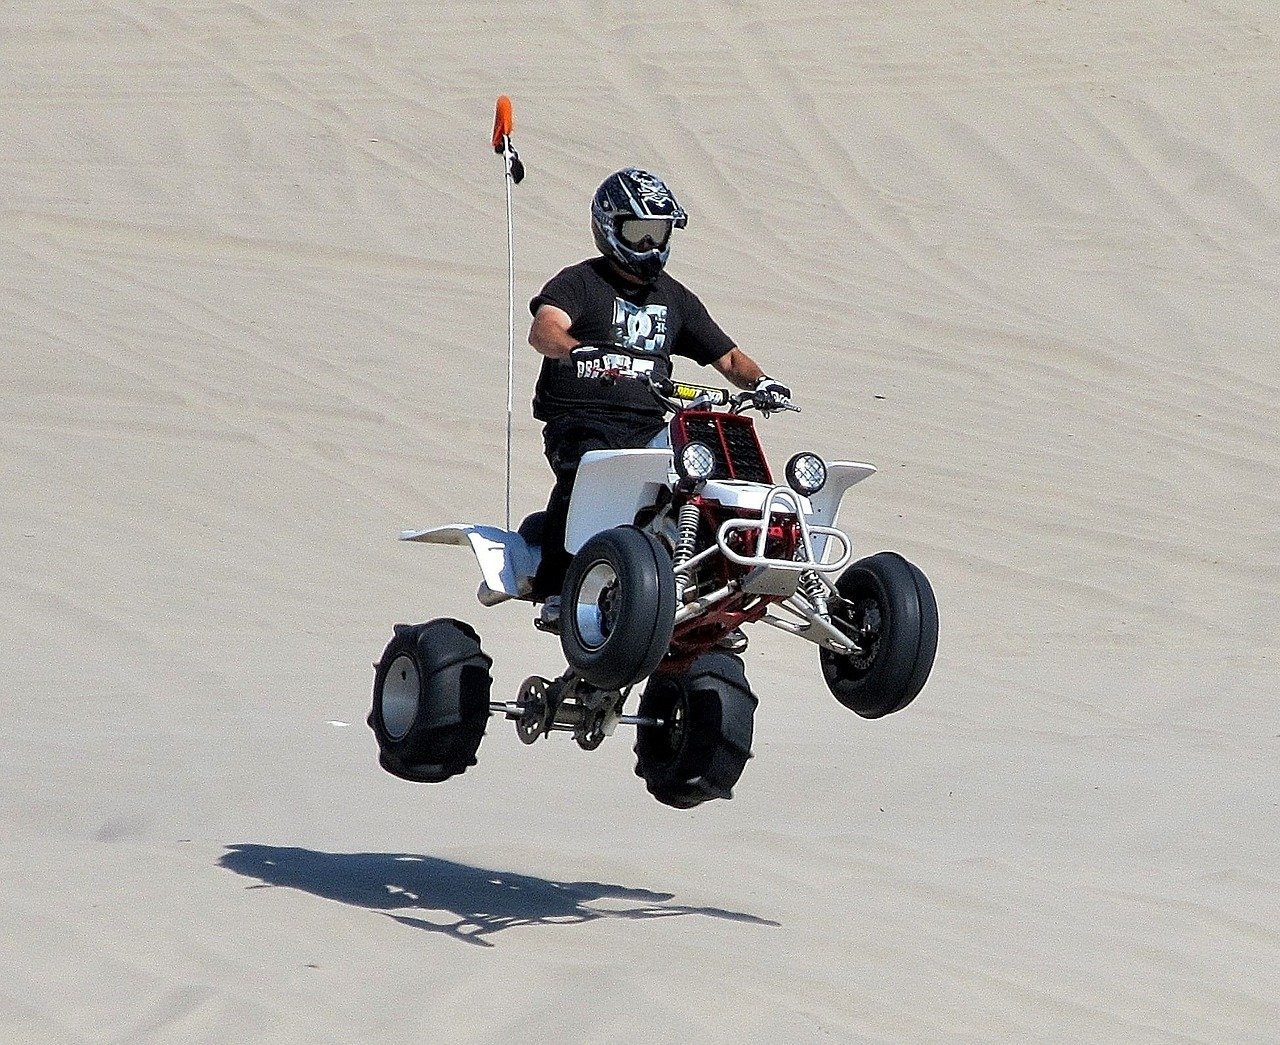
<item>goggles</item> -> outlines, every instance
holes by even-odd
[[[665,247],[670,237],[673,226],[673,220],[665,218],[625,218],[618,222],[617,230],[620,238],[627,246],[637,249],[643,248],[647,241],[650,245],[649,249],[661,249]]]

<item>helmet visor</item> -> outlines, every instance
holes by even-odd
[[[624,218],[618,222],[618,235],[627,246],[637,250],[660,249],[665,247],[671,235],[673,224],[672,219],[658,218]]]

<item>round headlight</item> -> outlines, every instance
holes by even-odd
[[[677,469],[683,479],[701,481],[710,478],[716,466],[716,457],[711,447],[705,443],[697,441],[690,441],[683,446],[677,459]]]
[[[818,455],[806,452],[797,454],[791,458],[786,467],[786,478],[792,489],[806,496],[816,493],[824,486],[827,479],[826,465]]]

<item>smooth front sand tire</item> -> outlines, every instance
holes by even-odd
[[[836,584],[839,598],[831,601],[832,622],[859,643],[864,652],[857,654],[840,654],[824,649],[820,650],[821,668],[829,690],[843,705],[864,718],[877,718],[902,710],[917,696],[929,676],[936,652],[938,633],[938,611],[932,588],[924,574],[901,555],[887,551],[862,559],[848,567]]]

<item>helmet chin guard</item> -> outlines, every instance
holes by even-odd
[[[611,175],[599,186],[592,201],[591,224],[596,245],[601,254],[627,273],[646,283],[652,283],[662,273],[670,253],[670,234],[660,243],[632,245],[623,238],[620,229],[621,222],[633,219],[658,219],[670,222],[672,229],[687,226],[687,215],[661,178],[643,169],[626,168]]]

